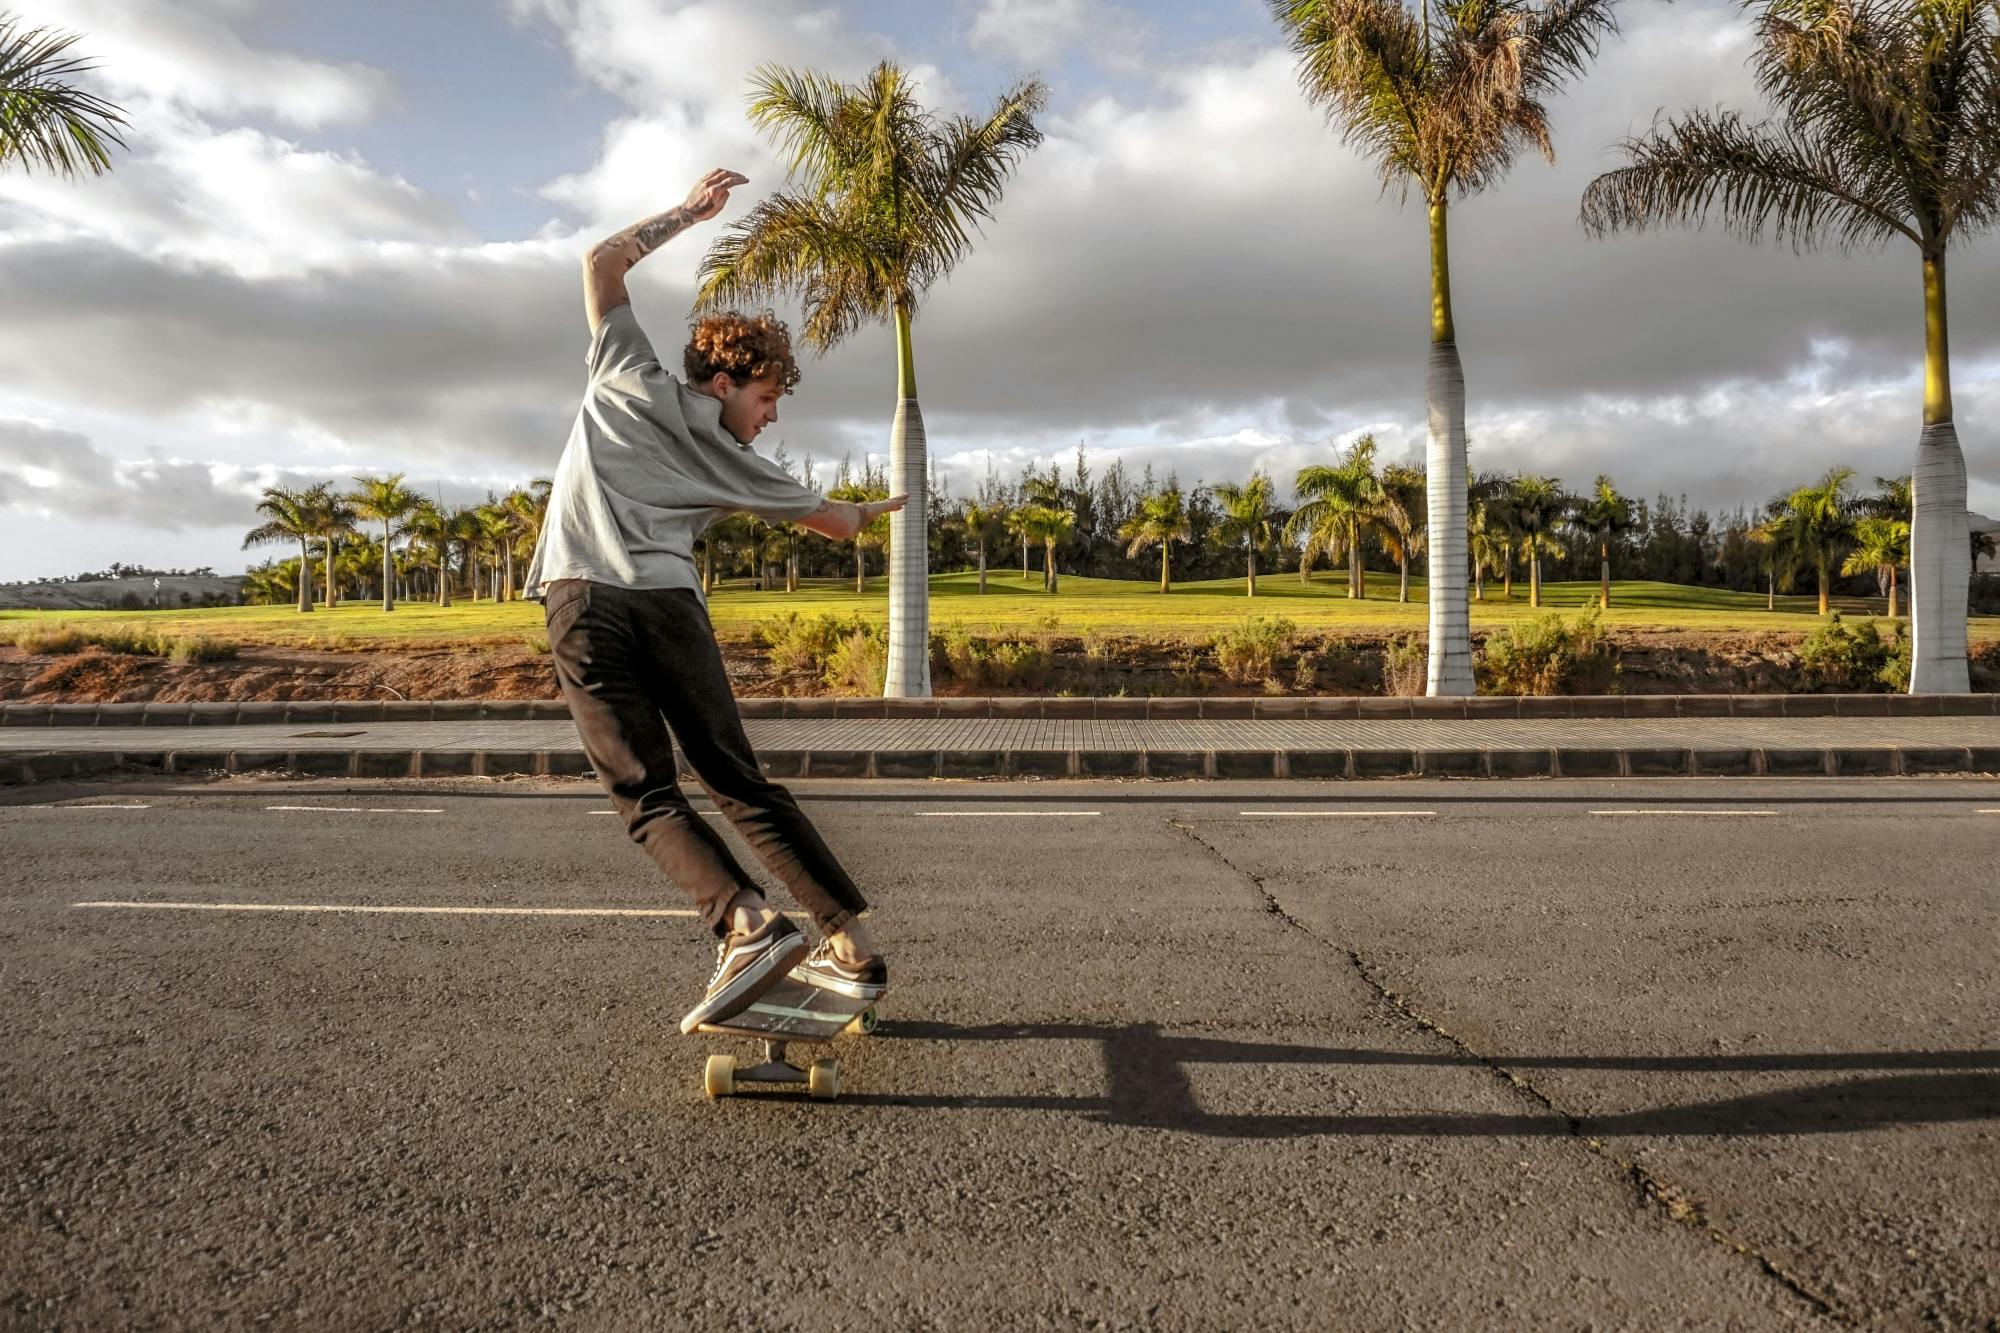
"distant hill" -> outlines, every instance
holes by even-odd
[[[2000,521],[1983,515],[1975,511],[1969,511],[1971,526],[1975,532],[1993,532],[2000,533]],[[2000,557],[1981,557],[1976,563],[1976,572],[1983,573],[2000,572]]]
[[[155,607],[167,609],[216,604],[235,604],[239,599],[245,576],[185,575],[159,575],[157,594],[152,576],[26,584],[0,588],[0,610],[107,610]]]

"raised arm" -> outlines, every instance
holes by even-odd
[[[605,313],[629,302],[624,275],[638,262],[688,226],[712,218],[726,205],[731,189],[747,183],[747,177],[726,169],[716,169],[704,176],[681,205],[647,219],[594,245],[584,256],[584,284],[586,308],[591,330],[594,334]]]

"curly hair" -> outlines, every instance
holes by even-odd
[[[704,384],[719,372],[728,373],[739,385],[756,378],[775,377],[782,391],[789,393],[797,384],[802,374],[792,352],[787,326],[769,311],[753,317],[732,311],[708,315],[695,322],[683,357],[688,384]]]

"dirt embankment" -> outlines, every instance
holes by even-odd
[[[91,648],[79,653],[43,657],[0,646],[0,700],[22,702],[240,701],[374,699],[551,699],[559,696],[548,656],[517,647],[330,652],[246,647],[235,660],[188,665]],[[1148,639],[1048,639],[1044,667],[1031,677],[1008,684],[956,681],[941,661],[933,676],[938,694],[1048,694],[1107,695],[1383,694],[1382,636],[1332,635],[1311,640],[1276,663],[1268,681],[1230,682],[1206,647]],[[1619,666],[1610,689],[1625,694],[1795,692],[1810,688],[1798,669],[1798,633],[1613,630]],[[738,696],[814,695],[830,692],[812,671],[776,672],[761,646],[726,642],[725,661]],[[1974,668],[1976,690],[2000,687],[2000,654],[1982,654]]]

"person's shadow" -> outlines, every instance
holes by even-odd
[[[1010,1095],[1002,1092],[949,1095],[846,1094],[841,1100],[857,1104],[1072,1111],[1115,1124],[1158,1126],[1217,1137],[1263,1138],[1329,1134],[1547,1136],[1681,1135],[1714,1136],[1845,1133],[1897,1125],[1966,1122],[2000,1118],[2000,1050],[1689,1056],[1503,1056],[1491,1058],[1251,1042],[1164,1033],[1156,1024],[1001,1024],[965,1026],[923,1021],[885,1021],[875,1037],[895,1042],[1096,1042],[1109,1089],[1104,1096]],[[1341,1069],[1374,1065],[1671,1072],[1788,1072],[1861,1075],[1714,1101],[1677,1104],[1571,1121],[1556,1113],[1509,1115],[1212,1114],[1199,1107],[1188,1068],[1204,1064],[1241,1065],[1247,1078],[1260,1066],[1316,1065],[1336,1079]]]

